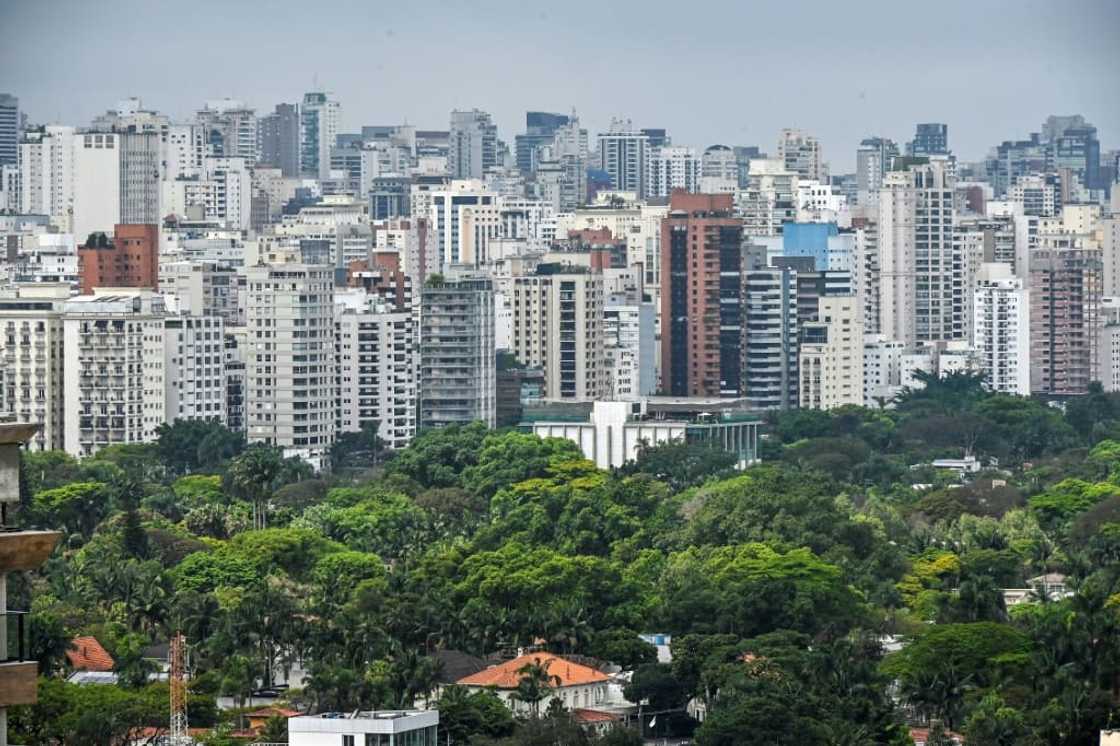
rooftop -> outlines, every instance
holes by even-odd
[[[608,677],[602,672],[547,652],[535,652],[520,656],[514,659],[462,678],[457,683],[464,686],[495,687],[501,689],[516,689],[522,677],[521,671],[524,667],[535,664],[547,667],[548,675],[558,677],[560,687],[576,686],[604,682],[608,681]]]
[[[113,670],[115,661],[94,636],[79,636],[72,641],[72,648],[66,651],[67,658],[72,668],[82,671],[107,672]]]

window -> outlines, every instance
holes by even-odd
[[[342,746],[355,746],[355,737],[352,735],[342,735]]]

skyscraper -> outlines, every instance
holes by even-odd
[[[798,129],[782,129],[777,144],[777,159],[782,162],[786,170],[796,173],[802,178],[815,180],[823,184],[828,183],[828,174],[827,165],[823,162],[820,144],[816,137]]]
[[[526,176],[536,171],[537,149],[543,146],[551,145],[558,129],[570,121],[569,116],[561,114],[535,111],[528,111],[526,115],[526,132],[515,136],[515,156],[517,168]]]
[[[249,443],[263,443],[282,448],[286,456],[299,456],[318,470],[328,467],[329,451],[335,440],[335,363],[333,287],[334,273],[331,266],[292,263],[251,266],[246,269],[246,284],[248,343],[245,385],[247,436]]]
[[[140,288],[157,289],[159,284],[159,231],[156,225],[130,225],[120,224],[115,226],[113,238],[109,238],[103,233],[92,233],[78,251],[81,276],[81,292],[89,295],[96,288]]]
[[[979,369],[984,373],[987,385],[995,391],[1029,397],[1031,388],[1030,358],[1031,352],[1030,327],[1030,290],[1024,287],[1023,281],[1014,275],[1009,264],[985,263],[977,275],[973,301],[973,347]]]
[[[137,225],[141,224],[152,225],[160,222],[160,187],[161,135],[154,132],[138,133],[123,133],[119,135],[120,155],[119,165],[120,169],[120,223]]]
[[[949,154],[948,135],[948,125],[941,123],[918,123],[916,127],[915,137],[907,146],[907,155],[915,157],[927,157],[933,155],[945,155]]]
[[[20,114],[18,97],[7,94],[0,94],[0,167],[7,165],[15,166],[18,161],[18,151],[20,131]]]
[[[646,197],[648,190],[648,163],[650,152],[649,136],[641,132],[634,132],[630,121],[614,120],[608,132],[599,134],[599,167],[609,175],[612,190],[631,192],[641,198]]]
[[[856,172],[857,186],[857,193],[862,201],[866,201],[864,195],[868,195],[877,191],[882,185],[883,177],[891,169],[894,159],[899,156],[899,150],[897,144],[887,138],[879,137],[872,137],[862,140],[857,150],[857,168]]]
[[[498,152],[497,129],[488,113],[475,109],[468,111],[451,111],[447,174],[454,179],[482,179],[488,170],[498,165]]]
[[[512,284],[512,351],[520,363],[544,369],[545,396],[549,398],[585,400],[603,398],[609,390],[604,351],[604,288],[602,274],[562,265],[539,265],[535,274],[515,277]]]
[[[431,278],[422,291],[420,323],[420,430],[481,421],[492,428],[496,419],[496,360],[493,286],[490,279],[475,277],[453,277],[448,279]]]
[[[942,341],[962,337],[964,330],[954,316],[955,285],[961,284],[959,268],[954,262],[954,239],[953,182],[944,162],[935,161],[909,165],[886,175],[879,199],[880,291],[880,317],[879,332],[889,338],[902,341],[909,347],[921,342]]]
[[[819,296],[816,318],[800,325],[799,373],[800,378],[799,395],[801,408],[827,409],[847,405],[863,406],[864,402],[864,346],[861,313],[854,295]]]
[[[785,409],[798,406],[798,297],[797,272],[790,266],[761,266],[760,262],[752,257],[742,279],[743,312],[741,352],[742,393],[752,407]]]
[[[280,168],[284,177],[297,177],[300,173],[300,135],[301,125],[299,104],[279,103],[273,113],[260,118],[259,125],[260,146],[258,159],[259,163]]]
[[[248,163],[256,162],[260,143],[258,120],[254,109],[248,107],[240,100],[226,98],[207,101],[204,108],[197,112],[197,121],[203,126],[210,155],[245,158]]]
[[[325,179],[330,176],[330,155],[340,128],[341,112],[341,103],[328,92],[306,92],[300,114],[300,169],[304,176],[312,178]]]
[[[742,221],[733,215],[732,195],[712,195],[677,192],[671,196],[669,214],[661,223],[661,390],[671,396],[736,396],[740,390],[740,351],[741,341],[740,296]]]
[[[1030,330],[1031,393],[1065,395],[1085,394],[1096,374],[1102,279],[1102,263],[1099,251],[1087,249],[1046,249],[1033,250],[1030,259]]]

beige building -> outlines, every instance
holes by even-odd
[[[2,381],[0,388],[0,412],[14,414],[20,421],[38,424],[39,428],[27,443],[30,450],[60,450],[64,448],[64,422],[65,402],[63,373],[65,352],[63,344],[63,306],[70,296],[69,284],[23,286],[0,297],[0,374]]]
[[[604,344],[604,315],[605,299],[601,274],[556,265],[540,265],[535,274],[512,278],[512,321],[511,350],[520,362],[528,366],[543,368],[545,376],[545,397],[556,399],[597,399],[607,395],[609,383]]]
[[[249,443],[266,443],[283,449],[286,455],[301,457],[317,470],[327,467],[329,451],[335,440],[335,347],[334,342],[333,271],[330,266],[295,263],[282,263],[247,267],[247,335],[245,392],[247,435]]]
[[[854,295],[841,296],[823,296],[819,298],[817,320],[803,323],[801,327],[801,341],[799,358],[800,388],[799,401],[801,408],[830,409],[850,404],[860,406],[864,405],[864,345],[861,313]]]

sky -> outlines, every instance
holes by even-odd
[[[83,125],[127,96],[140,96],[146,105],[185,120],[209,98],[235,97],[266,113],[278,102],[298,102],[306,90],[329,89],[342,101],[344,131],[358,131],[363,124],[413,123],[421,128],[446,129],[452,108],[478,108],[491,112],[505,141],[524,129],[525,110],[577,111],[593,138],[617,117],[643,127],[666,127],[675,145],[757,145],[772,152],[781,127],[799,127],[817,136],[834,174],[853,169],[857,142],[872,134],[908,141],[917,121],[948,122],[951,147],[963,161],[981,159],[994,144],[1036,131],[1047,115],[1081,113],[1098,128],[1103,150],[1120,146],[1120,0],[820,0],[568,1],[548,4],[531,0],[270,0],[0,0],[0,91],[15,94],[32,122]]]

